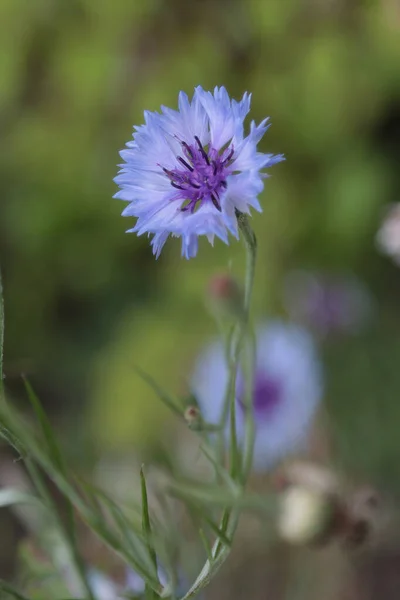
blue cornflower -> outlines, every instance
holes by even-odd
[[[169,235],[182,237],[182,255],[188,259],[197,255],[198,236],[205,235],[212,245],[215,235],[228,244],[228,231],[238,238],[236,210],[249,214],[251,206],[258,211],[262,210],[257,197],[263,188],[263,180],[267,175],[261,170],[283,160],[283,156],[257,152],[257,145],[268,128],[266,118],[258,126],[252,120],[249,134],[244,136],[243,122],[250,109],[250,95],[246,92],[241,101],[231,100],[224,86],[214,88],[214,93],[208,92],[198,86],[195,90],[191,103],[184,92],[179,93],[179,111],[162,106],[161,113],[145,112],[145,124],[134,128],[133,141],[128,142],[121,155],[125,161],[114,181],[122,188],[114,197],[130,202],[123,212],[123,216],[132,216],[137,218],[136,226],[129,232],[152,234],[153,253],[158,257]]]
[[[275,320],[259,325],[256,329],[256,361],[254,373],[253,402],[253,411],[255,423],[255,440],[253,466],[254,470],[260,472],[267,471],[286,458],[307,447],[313,422],[323,394],[323,374],[316,347],[312,336],[302,327]],[[207,346],[197,361],[191,383],[192,390],[199,404],[202,415],[207,423],[218,424],[221,418],[229,375],[223,343],[219,340]],[[236,416],[238,439],[242,440],[245,430],[244,384],[242,376],[239,372],[236,388]]]

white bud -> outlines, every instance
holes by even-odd
[[[376,240],[379,248],[382,252],[392,257],[395,263],[400,266],[400,203],[395,203],[388,206],[386,215],[376,236]]]
[[[282,495],[280,511],[278,522],[278,530],[281,537],[288,542],[294,544],[306,544],[315,542],[324,537],[329,531],[334,520],[336,506],[332,497],[320,491],[299,486],[289,487]]]

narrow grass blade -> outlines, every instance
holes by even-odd
[[[182,418],[184,410],[177,400],[176,400],[163,390],[161,386],[148,374],[138,366],[134,365],[134,369],[143,381],[144,381],[149,385],[161,401],[173,412],[177,415]]]
[[[226,535],[224,530],[220,526],[214,522],[212,518],[208,516],[204,509],[197,504],[189,501],[187,501],[187,507],[192,514],[193,521],[204,522],[224,546],[231,547],[231,542]]]
[[[231,493],[218,486],[195,483],[182,483],[171,481],[168,486],[169,491],[171,495],[179,497],[185,500],[191,501],[202,504],[209,508],[210,506],[219,507],[236,506],[239,501],[239,495]]]
[[[152,563],[157,581],[158,579],[157,558],[152,539],[152,531],[149,510],[147,488],[143,465],[142,466],[140,472],[142,507],[142,529],[147,545],[150,559]],[[154,597],[154,590],[146,583],[146,595],[149,599]]]
[[[231,547],[231,542],[226,535],[222,529],[210,518],[205,515],[202,516],[204,520],[210,528],[215,535],[220,541],[223,545],[229,548]]]
[[[3,387],[3,358],[4,336],[4,307],[3,292],[1,272],[0,270],[0,401],[2,400],[3,392],[4,392]]]
[[[0,437],[6,440],[6,441],[23,459],[26,455],[26,451],[20,439],[16,437],[10,429],[4,424],[7,423],[6,414],[2,411],[0,411]]]
[[[232,478],[228,471],[222,466],[212,454],[212,450],[204,445],[203,444],[200,448],[201,451],[213,467],[217,476],[219,477],[220,481],[224,482],[227,486],[231,488],[233,491],[238,489],[238,485]]]
[[[210,563],[212,562],[212,549],[210,544],[203,529],[199,529],[199,536],[202,542],[206,552],[207,558]]]
[[[39,499],[35,496],[31,494],[21,492],[21,491],[11,488],[2,488],[0,491],[0,508],[10,507],[16,504],[32,504],[39,507],[43,508],[43,505]]]
[[[44,440],[47,446],[49,458],[53,461],[55,467],[63,476],[67,478],[67,470],[65,462],[52,427],[39,399],[26,377],[23,377],[23,379],[28,398],[38,420]],[[75,546],[75,525],[74,510],[71,502],[65,497],[66,506],[67,524],[68,534],[72,544]]]
[[[31,405],[39,422],[40,428],[48,449],[48,453],[54,462],[55,465],[65,476],[66,472],[66,467],[59,447],[51,425],[39,399],[32,387],[30,383],[24,375],[23,377],[24,385]]]

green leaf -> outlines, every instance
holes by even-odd
[[[9,428],[4,425],[4,423],[6,420],[6,416],[4,411],[0,411],[0,419],[3,423],[0,422],[0,437],[6,440],[9,445],[14,448],[19,455],[24,458],[26,455],[26,451],[23,445],[17,437],[11,432]]]
[[[213,467],[214,467],[216,474],[222,482],[224,482],[230,488],[234,491],[239,489],[237,483],[233,479],[229,473],[217,460],[212,454],[212,448],[209,448],[204,445],[200,446],[200,450]]]
[[[147,540],[143,539],[140,524],[135,523],[129,519],[121,508],[116,502],[100,489],[87,483],[84,483],[84,490],[93,496],[97,496],[97,500],[96,504],[102,503],[112,519],[123,541],[128,549],[131,561],[134,561],[133,568],[145,579],[149,578],[148,572],[153,570],[153,564],[149,557],[147,546]],[[152,582],[156,583],[153,575]],[[98,511],[102,509],[98,505]],[[136,505],[133,509],[137,510]],[[91,499],[92,503],[95,501]],[[102,518],[104,521],[104,514]]]
[[[210,563],[212,562],[212,549],[210,544],[203,529],[199,529],[199,535],[202,542],[204,546],[206,552],[207,558]]]
[[[265,514],[273,514],[276,509],[276,502],[275,498],[269,497],[264,497],[253,494],[243,493],[240,489],[235,492],[217,486],[188,482],[181,482],[171,481],[168,485],[168,491],[172,496],[180,498],[185,501],[197,503],[199,505],[203,505],[207,511],[211,507],[249,511],[254,511]]]
[[[185,500],[192,501],[203,504],[208,507],[211,506],[220,507],[224,508],[228,506],[232,507],[237,505],[239,501],[237,495],[230,493],[218,486],[196,483],[182,483],[171,481],[169,484],[169,490],[172,495],[177,496]]]
[[[23,595],[13,587],[13,586],[2,580],[0,580],[0,592],[5,592],[10,597],[15,599],[16,600],[30,600],[29,598]],[[1,596],[2,600],[6,600],[2,594]]]
[[[134,364],[134,369],[138,374],[141,378],[144,381],[150,386],[158,397],[169,409],[180,417],[183,417],[184,410],[177,400],[176,400],[163,390],[161,386],[148,374],[139,367]]]
[[[157,566],[157,558],[152,539],[152,531],[149,510],[147,488],[143,465],[141,466],[140,473],[141,486],[142,508],[142,529],[148,548],[149,556],[153,566],[156,577],[158,581]],[[150,587],[146,581],[146,595],[150,598],[154,596],[153,590]]]
[[[26,493],[24,493],[16,489],[12,488],[4,488],[0,490],[0,508],[3,508],[15,505],[16,504],[32,504],[39,507],[43,508],[43,504],[36,496]]]
[[[4,309],[3,292],[1,272],[0,270],[0,397],[4,394],[3,375],[3,358],[4,336]]]
[[[38,397],[34,391],[31,385],[25,376],[23,376],[24,385],[30,402],[40,425],[43,436],[47,446],[49,455],[57,468],[64,475],[66,475],[66,467],[59,447],[51,425]]]
[[[231,542],[226,535],[224,530],[215,523],[212,518],[208,516],[204,509],[194,502],[187,501],[187,506],[190,511],[195,515],[198,520],[206,523],[211,530],[216,536],[224,546],[231,547]],[[199,531],[204,535],[203,529]],[[204,542],[204,538],[202,538],[203,544]]]
[[[48,455],[53,462],[55,467],[63,476],[67,478],[67,468],[52,427],[39,399],[27,378],[23,376],[24,385],[30,402],[39,422],[42,434],[46,443],[48,450]],[[66,505],[67,525],[68,533],[72,544],[75,548],[75,522],[73,505],[68,498],[65,498]]]
[[[203,518],[212,531],[214,533],[224,546],[231,547],[231,542],[226,535],[222,529],[210,518],[203,514]]]

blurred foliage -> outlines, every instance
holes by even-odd
[[[119,151],[130,137],[132,125],[142,123],[144,109],[155,110],[162,104],[176,107],[178,91],[224,84],[235,98],[247,90],[253,92],[252,117],[257,121],[270,114],[273,126],[262,142],[262,151],[284,152],[288,161],[274,168],[262,198],[264,213],[253,220],[260,247],[257,271],[255,307],[258,316],[281,311],[283,277],[291,268],[301,266],[353,272],[367,281],[378,301],[374,333],[358,339],[342,340],[326,352],[329,406],[338,454],[353,468],[375,474],[375,466],[392,484],[400,449],[385,427],[399,422],[398,394],[400,379],[397,363],[400,326],[398,307],[400,273],[374,250],[374,237],[384,203],[399,199],[400,57],[400,15],[395,1],[297,0],[115,0],[2,0],[0,7],[0,138],[0,254],[4,273],[7,316],[6,363],[8,386],[17,396],[20,392],[19,373],[27,372],[45,402],[70,420],[76,439],[89,433],[96,447],[119,448],[158,440],[167,419],[150,390],[136,376],[131,365],[138,364],[175,393],[187,393],[186,379],[197,350],[214,328],[203,304],[203,294],[210,275],[227,267],[240,274],[243,264],[242,247],[234,241],[228,249],[218,242],[213,250],[204,242],[197,258],[186,263],[180,259],[178,241],[169,241],[159,261],[153,260],[147,239],[123,234],[132,223],[119,217],[123,204],[112,199]]]

